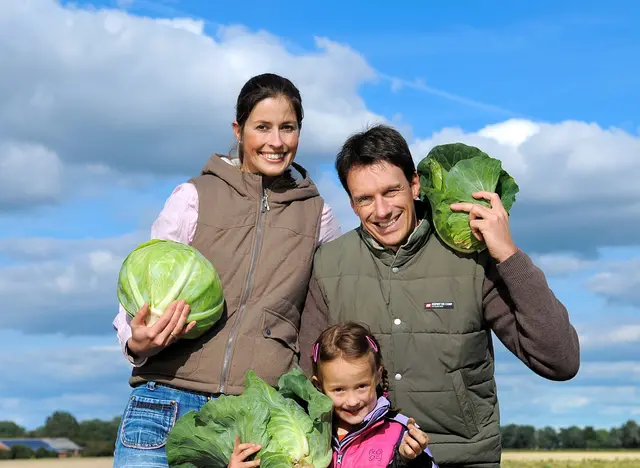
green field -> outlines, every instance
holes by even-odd
[[[588,460],[576,461],[558,460],[536,461],[514,461],[516,460],[505,461],[500,465],[504,468],[640,468],[640,457],[636,460]]]
[[[619,451],[553,451],[549,452],[541,451],[510,451],[508,450],[503,452],[501,467],[508,468],[619,468],[640,468],[640,451],[623,450]]]

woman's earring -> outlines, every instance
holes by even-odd
[[[239,158],[240,155],[240,148],[241,140],[238,140],[237,144],[236,153]]]

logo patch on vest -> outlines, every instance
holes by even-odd
[[[373,449],[373,448],[369,450],[369,461],[371,461],[376,460],[381,461],[383,452],[382,449]]]
[[[453,309],[454,307],[454,303],[452,302],[427,302],[429,303],[425,303],[425,309],[431,310],[434,309]]]

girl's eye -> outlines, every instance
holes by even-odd
[[[282,127],[283,130],[289,132],[295,131],[295,127],[292,125],[286,125]]]
[[[266,125],[262,124],[261,124],[257,126],[256,129],[262,131],[267,129]]]

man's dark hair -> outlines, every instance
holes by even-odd
[[[406,141],[398,131],[387,125],[378,124],[362,132],[357,133],[349,137],[343,145],[337,156],[335,165],[341,184],[350,196],[350,192],[347,183],[347,177],[350,170],[357,167],[368,166],[384,162],[397,166],[402,170],[408,181],[412,180],[416,172],[415,165]]]

